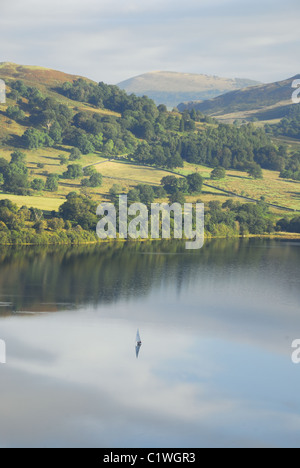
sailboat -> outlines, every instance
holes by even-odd
[[[141,346],[142,346],[142,343],[140,335],[139,330],[137,330],[136,341],[136,357],[138,358]]]

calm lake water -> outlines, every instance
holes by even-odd
[[[291,362],[291,342],[300,337],[299,281],[300,265],[300,243],[291,241],[234,240],[209,242],[198,252],[184,250],[184,245],[163,243],[71,248],[0,250],[0,339],[5,340],[7,348],[7,363],[0,366],[0,447],[147,447],[300,447],[300,366]],[[138,327],[143,341],[138,360],[135,353],[135,340]]]

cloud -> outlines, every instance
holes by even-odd
[[[298,0],[287,0],[284,4],[278,0],[272,1],[245,0],[241,2],[236,0],[188,0],[184,2],[177,0],[131,0],[127,2],[119,0],[53,1],[23,0],[14,0],[1,2],[0,31],[2,56],[1,61],[14,61],[19,63],[40,65],[90,77],[96,80],[115,83],[135,75],[154,70],[164,70],[213,74],[232,77],[247,77],[264,81],[272,81],[295,75],[298,71],[295,58],[299,47],[298,22],[300,7]]]
[[[49,444],[60,445],[90,445],[103,446],[103,439],[107,439],[107,446],[116,446],[116,439],[129,437],[133,440],[139,440],[138,428],[149,434],[151,427],[180,438],[182,425],[192,426],[204,423],[214,416],[233,411],[234,403],[217,395],[213,397],[201,383],[182,381],[178,377],[171,379],[161,366],[167,360],[169,373],[172,365],[176,371],[181,358],[182,370],[186,369],[189,358],[185,351],[190,339],[174,330],[164,341],[163,348],[154,345],[163,343],[162,333],[150,328],[142,337],[152,341],[152,347],[143,352],[143,365],[139,366],[140,361],[136,361],[131,324],[120,327],[117,321],[103,320],[100,329],[98,319],[92,327],[89,319],[84,324],[80,315],[75,314],[71,327],[67,313],[57,328],[54,316],[44,317],[44,324],[37,320],[38,335],[33,330],[33,321],[30,325],[27,319],[20,319],[14,330],[19,339],[8,339],[9,347],[13,351],[4,372],[1,389],[0,410],[1,416],[0,441],[9,446],[43,446]],[[35,349],[37,356],[41,352],[38,360],[31,352],[32,346],[30,336],[33,331],[35,338]],[[89,428],[97,426],[97,441]],[[81,431],[81,440],[77,440],[79,426]],[[85,333],[88,329],[90,334],[87,342]],[[46,325],[48,334],[41,333]],[[174,357],[174,339],[176,343],[176,353]],[[201,375],[201,371],[194,370],[194,374]]]
[[[267,352],[257,353],[256,343],[237,345],[234,341],[240,334],[240,325],[235,330],[229,316],[221,318],[219,326],[224,331],[226,322],[231,332],[229,339],[217,339],[217,320],[208,328],[197,307],[197,320],[190,329],[185,324],[186,316],[179,320],[176,311],[173,321],[165,317],[159,325],[154,308],[145,323],[139,313],[143,343],[139,361],[135,359],[134,342],[136,321],[132,315],[125,320],[115,318],[124,308],[124,302],[101,308],[96,311],[71,312],[39,317],[25,317],[2,322],[1,331],[7,337],[8,351],[8,364],[1,368],[0,431],[0,445],[9,447],[82,446],[107,447],[170,446],[265,446],[275,443],[281,445],[298,444],[300,421],[296,394],[287,390],[296,386],[298,371],[286,373],[287,366],[277,356]],[[127,305],[131,315],[133,306],[138,306],[135,301]],[[244,329],[251,335],[244,319]],[[268,330],[274,326],[268,321]],[[278,375],[287,377],[278,381]],[[257,427],[261,428],[256,440]]]

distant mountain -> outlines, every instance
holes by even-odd
[[[170,107],[175,107],[181,102],[185,101],[210,99],[230,91],[243,88],[250,86],[257,85],[258,82],[247,79],[232,79],[206,75],[158,71],[148,73],[129,79],[118,84],[119,87],[129,93],[133,93],[139,96],[146,95],[158,104],[164,104]]]
[[[255,117],[264,120],[270,118],[282,118],[290,106],[292,106],[292,94],[294,90],[292,88],[292,82],[296,79],[300,79],[300,74],[296,76],[282,81],[268,84],[260,85],[240,90],[229,92],[213,99],[200,102],[189,102],[180,104],[178,107],[180,111],[195,109],[200,111],[208,115],[216,117],[226,117],[228,120],[236,118],[246,118]]]

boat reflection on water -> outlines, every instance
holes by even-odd
[[[136,341],[136,357],[137,359],[139,357],[139,353],[142,345],[142,343],[140,335],[139,330],[137,330]]]

